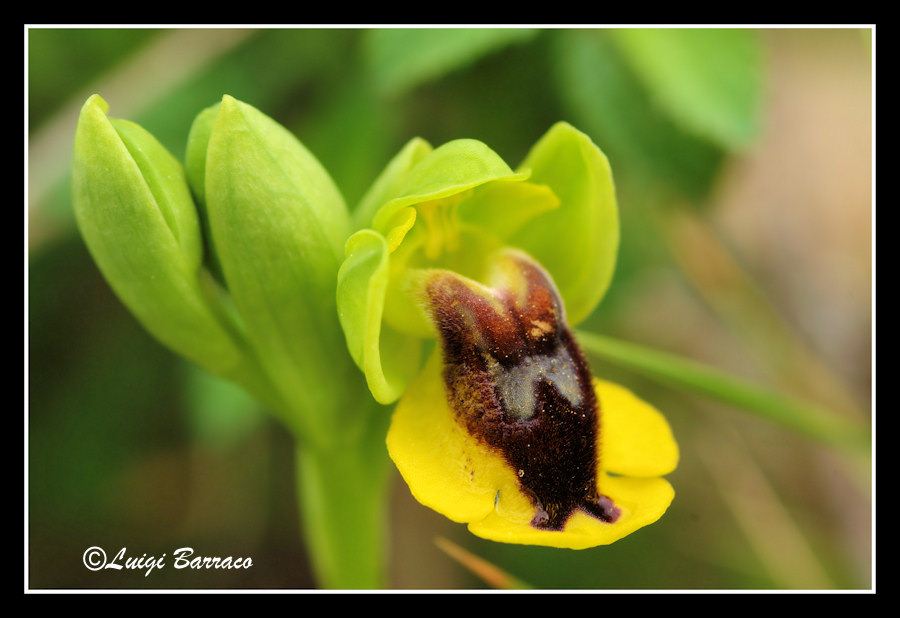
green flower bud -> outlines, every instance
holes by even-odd
[[[212,241],[229,292],[246,328],[246,334],[268,376],[290,408],[296,413],[302,432],[320,443],[347,431],[348,421],[356,412],[354,384],[366,389],[348,356],[335,305],[336,278],[351,224],[342,196],[323,167],[287,129],[251,106],[226,95],[215,110],[202,113],[189,140],[188,165],[197,193],[205,203]]]
[[[181,164],[149,133],[134,123],[107,117],[108,104],[96,94],[84,103],[76,128],[72,173],[73,204],[79,229],[97,265],[119,298],[151,333],[170,348],[219,375],[231,375],[242,360],[242,355],[228,331],[222,324],[208,275],[201,266],[203,246],[198,217]]]

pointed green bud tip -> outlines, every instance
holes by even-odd
[[[173,237],[187,262],[198,266],[202,256],[202,241],[197,215],[182,166],[149,132],[131,121],[107,118],[108,105],[99,95],[92,95],[82,108],[76,130],[73,175],[74,204],[79,221],[87,225],[113,215],[109,211],[114,207],[124,211],[144,209],[143,215],[155,218],[157,223],[162,223]]]
[[[99,95],[92,95],[82,107],[75,132],[72,172],[73,205],[79,229],[92,256],[109,284],[124,303],[154,336],[176,351],[217,373],[225,373],[238,362],[240,354],[218,320],[202,283],[205,273],[201,267],[203,242],[198,217],[182,166],[150,133],[132,122],[107,117],[109,106]]]

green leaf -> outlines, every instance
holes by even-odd
[[[539,31],[525,28],[452,28],[448,29],[410,28],[406,29],[377,29],[368,32],[365,42],[365,57],[377,88],[387,95],[396,95],[471,63],[488,54],[514,43],[524,42],[532,37]]]
[[[629,67],[624,62],[618,49],[611,43],[607,31],[565,30],[554,36],[552,49],[561,100],[572,115],[574,123],[593,138],[614,162],[620,182],[624,180],[644,193],[658,191],[696,200],[705,199],[722,159],[722,152],[719,147],[684,130],[653,104],[648,94]]]
[[[747,29],[701,28],[693,29],[665,28],[661,29],[624,29],[611,31],[612,39],[621,49],[630,65],[657,103],[683,128],[731,150],[746,146],[756,135],[759,129],[762,98],[762,57],[755,31]]]

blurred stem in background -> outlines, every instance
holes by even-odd
[[[861,423],[866,419],[858,403],[843,385],[843,381],[825,366],[778,313],[761,288],[731,254],[709,224],[696,214],[695,210],[686,207],[672,210],[659,218],[659,228],[684,276],[716,314],[745,342],[745,346],[761,358],[769,376],[779,387],[819,402]]]
[[[727,430],[717,419],[711,419],[710,424],[702,433],[702,439],[698,440],[698,455],[723,498],[730,513],[773,581],[782,582],[784,587],[794,589],[826,589],[834,587],[834,580],[824,567],[808,539],[740,437]]]
[[[862,422],[830,409],[780,394],[702,364],[659,351],[589,333],[579,332],[578,337],[582,345],[590,354],[646,375],[671,387],[708,397],[754,415],[774,421],[822,444],[839,449],[850,458],[855,473],[866,476],[866,482],[861,482],[860,487],[868,492],[868,470],[870,451],[870,429]]]
[[[84,102],[92,93],[103,92],[108,99],[115,101],[121,117],[138,118],[158,104],[159,99],[182,86],[210,64],[241,45],[257,31],[236,29],[210,29],[206,30],[172,30],[149,36],[147,43],[128,55],[125,61],[114,64],[95,78],[92,84],[77,83],[77,90],[66,92],[64,100],[55,109],[41,110],[43,114],[32,113],[30,117],[33,123],[43,119],[36,127],[31,127],[28,150],[29,162],[28,188],[29,246],[37,246],[71,230],[72,219],[59,218],[60,213],[47,212],[48,204],[54,201],[53,190],[61,184],[68,175],[71,159],[72,125]],[[130,38],[140,41],[147,37],[142,31],[135,31],[139,36]],[[40,63],[40,56],[32,52],[32,62]],[[148,73],[158,77],[152,80],[143,79]],[[32,97],[43,95],[40,91],[32,91]],[[188,54],[184,53],[185,48],[192,51]]]

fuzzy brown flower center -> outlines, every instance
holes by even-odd
[[[536,513],[531,523],[539,529],[562,530],[570,516],[578,509],[609,523],[617,519],[620,511],[609,498],[599,492],[597,478],[598,446],[600,442],[600,412],[589,366],[565,323],[562,303],[550,278],[533,260],[520,253],[505,253],[496,274],[496,287],[486,288],[449,272],[437,271],[424,286],[431,314],[439,332],[444,358],[444,378],[450,406],[468,433],[502,455],[519,479],[520,488],[533,502]]]

